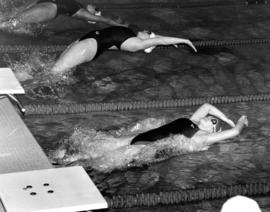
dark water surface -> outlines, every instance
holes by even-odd
[[[11,66],[16,73],[20,73],[29,80],[21,82],[26,90],[26,95],[20,98],[24,104],[34,103],[97,102],[108,102],[152,100],[223,95],[244,95],[270,92],[270,51],[267,45],[256,45],[236,48],[202,49],[197,55],[186,49],[178,49],[154,50],[149,56],[142,52],[133,54],[120,52],[106,52],[98,60],[78,66],[74,72],[67,80],[57,84],[52,84],[48,75],[48,68],[59,55],[58,53],[50,54],[38,52],[23,52],[12,54],[1,54],[0,66]],[[209,150],[195,153],[178,156],[162,162],[139,168],[125,169],[121,171],[117,170],[109,174],[105,174],[94,171],[88,171],[90,175],[104,195],[166,191],[181,189],[258,182],[268,182],[270,174],[270,147],[269,143],[270,125],[270,109],[269,102],[254,102],[249,103],[217,105],[222,111],[235,121],[243,114],[247,114],[249,121],[249,127],[245,128],[241,135],[225,144],[213,145]],[[255,6],[238,6],[191,8],[182,9],[172,8],[163,9],[159,8],[154,8],[130,10],[108,10],[103,13],[115,17],[119,15],[130,23],[135,23],[144,28],[153,30],[159,34],[181,36],[197,40],[269,38],[270,30],[270,9],[268,5],[259,5]],[[24,120],[44,150],[48,154],[58,148],[62,139],[70,137],[76,128],[81,127],[106,131],[112,129],[116,129],[132,124],[149,117],[173,119],[183,116],[190,116],[196,107],[156,110],[143,110],[111,113],[107,112],[77,115],[38,117],[26,117]],[[60,16],[44,28],[44,32],[36,37],[25,35],[12,35],[6,32],[0,32],[0,44],[18,44],[31,45],[68,44],[89,30],[105,27],[102,25],[89,25],[79,21]],[[127,209],[122,211],[183,211],[212,212],[219,210],[224,200],[219,200],[181,206]],[[265,197],[256,198],[264,211],[270,211],[270,199]]]

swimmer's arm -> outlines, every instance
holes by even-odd
[[[150,47],[154,47],[160,45],[171,45],[180,44],[182,43],[187,45],[192,48],[196,53],[197,51],[197,50],[190,40],[181,38],[173,37],[169,37],[158,35],[156,37],[147,39],[145,40],[140,40],[140,42],[138,45],[139,50],[144,50]]]
[[[226,115],[214,106],[210,104],[206,103],[205,103],[197,109],[191,117],[192,118],[190,118],[193,122],[198,123],[200,119],[207,116],[207,115],[211,115],[215,116],[223,121],[227,123],[232,127],[236,126],[235,125],[233,121],[228,118],[227,117]]]
[[[216,143],[221,143],[226,142],[227,139],[230,139],[235,137],[239,135],[245,126],[248,126],[248,121],[246,116],[241,116],[236,125],[236,126],[228,130],[225,130],[221,132],[212,133],[207,135],[201,135],[195,140],[205,143],[206,145],[210,145]]]
[[[80,9],[77,13],[72,16],[79,19],[82,19],[86,21],[96,22],[103,23],[114,26],[126,26],[126,25],[119,23],[116,21],[112,20],[112,19],[101,16],[97,16],[90,13],[85,9],[84,8]]]

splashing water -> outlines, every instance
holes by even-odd
[[[42,23],[27,24],[19,23],[17,19],[15,17],[28,6],[33,4],[33,2],[28,0],[13,1],[5,0],[0,0],[0,29],[7,32],[11,33],[27,35],[33,36],[37,36],[41,34],[43,32],[46,25]]]
[[[58,98],[60,94],[64,88],[63,86],[72,84],[76,82],[75,78],[70,75],[72,74],[67,74],[64,79],[62,76],[57,77],[51,74],[50,70],[54,63],[55,63],[56,55],[51,55],[41,52],[36,51],[34,52],[21,54],[19,59],[15,59],[14,57],[10,57],[9,55],[5,55],[3,59],[6,64],[13,70],[15,74],[17,79],[21,82],[25,82],[24,87],[28,96],[34,98],[47,98],[54,99]]]
[[[81,165],[85,167],[89,167],[102,172],[110,172],[115,169],[122,169],[133,166],[139,166],[164,160],[176,155],[179,155],[191,152],[200,151],[208,149],[202,144],[191,140],[181,135],[177,135],[151,143],[147,145],[129,145],[134,135],[143,130],[150,129],[160,126],[164,121],[164,119],[146,119],[141,122],[136,123],[133,127],[128,127],[126,131],[121,129],[122,135],[119,135],[119,131],[116,132],[119,136],[115,136],[115,132],[111,132],[106,133],[92,129],[76,128],[73,134],[68,139],[64,139],[60,147],[54,152],[49,155],[54,164],[63,165]]]

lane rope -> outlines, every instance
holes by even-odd
[[[114,111],[126,111],[146,109],[153,109],[176,108],[181,107],[196,106],[204,104],[202,103],[219,104],[225,104],[246,102],[261,101],[270,101],[270,94],[256,94],[254,95],[225,96],[204,97],[192,98],[177,99],[163,100],[145,101],[123,102],[99,103],[84,103],[54,104],[30,104],[24,106],[25,110],[25,115],[54,115],[75,114],[95,112]]]
[[[110,197],[105,197],[108,204],[109,208],[120,208],[143,207],[147,206],[150,207],[158,205],[173,205],[178,204],[189,203],[199,201],[213,200],[227,198],[232,197],[237,195],[252,196],[266,195],[269,194],[270,188],[269,183],[251,183],[249,184],[242,184],[238,185],[222,186],[211,188],[202,188],[185,190],[177,191],[170,191],[155,193],[145,193],[130,195],[117,195]]]
[[[241,47],[252,45],[269,45],[270,43],[270,39],[238,39],[234,40],[211,40],[193,41],[193,43],[198,49],[203,48],[213,48],[228,47],[232,48]],[[25,52],[40,51],[48,53],[52,53],[64,51],[68,45],[0,45],[0,53],[18,53]],[[158,46],[156,49],[162,50],[165,49],[172,48],[172,46]],[[181,44],[177,46],[180,48],[187,48],[187,46]]]

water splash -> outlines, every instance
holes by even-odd
[[[33,23],[31,24],[19,23],[17,19],[16,18],[4,17],[3,17],[4,16],[0,17],[0,30],[10,33],[21,35],[25,35],[29,36],[36,37],[40,35],[46,33],[44,32],[46,25],[47,24],[41,23]],[[2,19],[2,21],[1,22],[1,17]]]
[[[62,165],[81,165],[85,167],[89,167],[102,172],[110,172],[116,169],[124,169],[128,167],[140,166],[147,164],[161,161],[169,158],[173,156],[197,151],[201,151],[206,149],[204,145],[191,140],[181,135],[172,136],[147,145],[129,145],[130,142],[135,133],[143,129],[137,126],[143,126],[140,122],[131,127],[128,127],[126,131],[121,130],[121,135],[117,132],[119,136],[115,136],[114,132],[103,132],[92,129],[80,128],[76,128],[73,134],[68,139],[64,139],[60,147],[56,151],[52,153],[50,157],[53,163],[56,163]],[[147,129],[152,128],[153,124],[153,119],[147,119],[142,122],[151,124],[145,125]],[[160,125],[165,119],[156,119],[158,124],[154,124],[155,125]]]
[[[60,76],[56,77],[50,71],[56,59],[56,55],[51,55],[43,52],[33,51],[35,52],[21,54],[18,59],[9,55],[5,55],[3,59],[6,64],[13,70],[18,80],[23,83],[24,88],[28,97],[33,99],[37,98],[41,98],[46,99],[44,98],[54,99],[58,98],[64,91],[65,86],[75,83],[76,79],[68,72],[64,77]]]
[[[17,19],[15,17],[28,6],[33,4],[33,2],[25,0],[19,1],[0,0],[0,30],[11,33],[18,34],[28,35],[33,36],[37,36],[43,33],[44,30],[46,25],[42,23],[27,24],[19,23]]]

